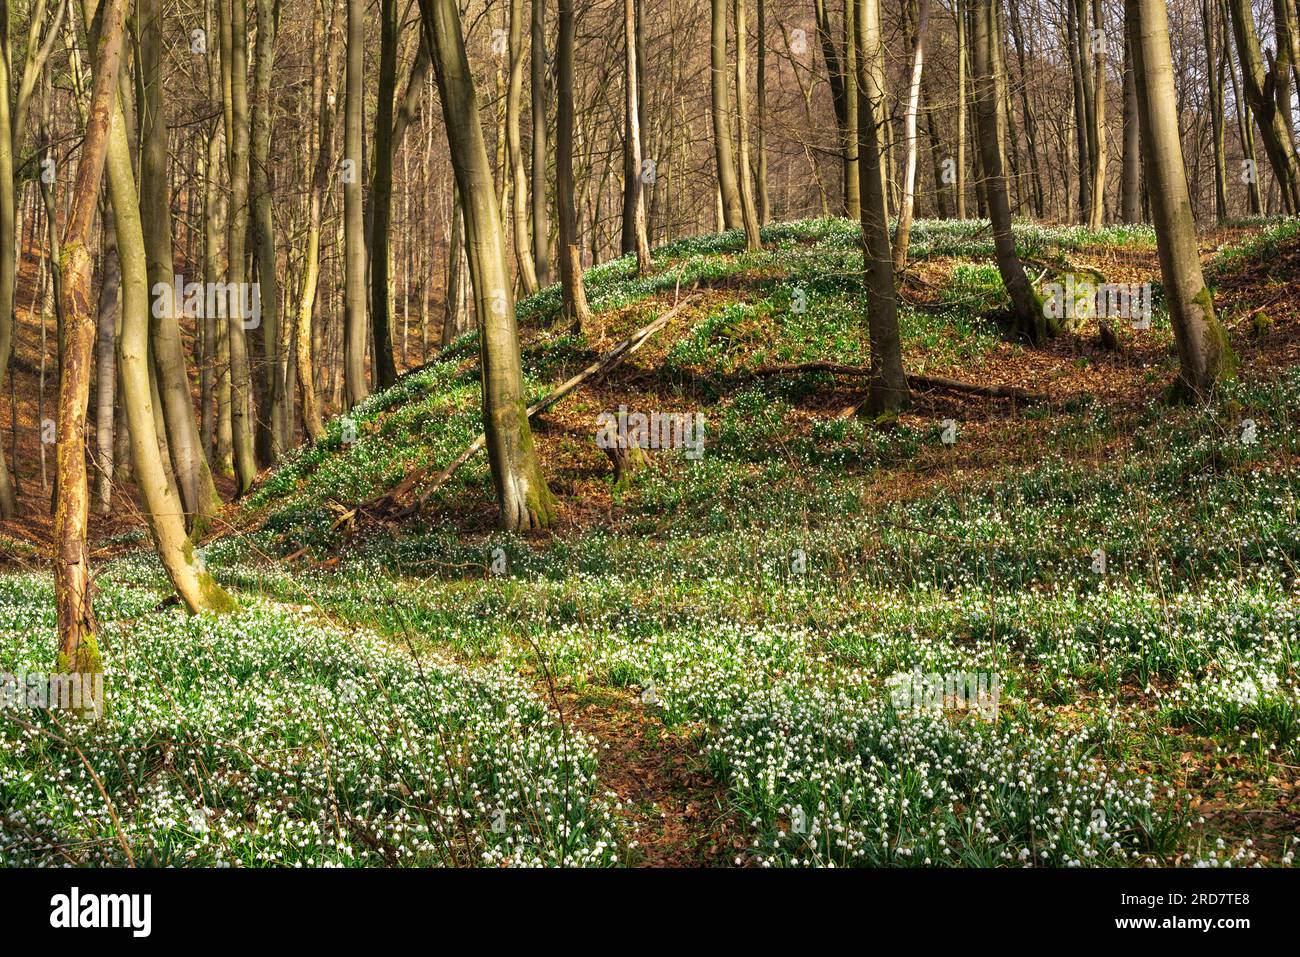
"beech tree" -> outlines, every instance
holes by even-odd
[[[514,304],[500,214],[492,184],[492,172],[479,119],[478,101],[469,67],[456,0],[419,0],[426,40],[431,55],[462,207],[470,275],[479,325],[483,419],[488,455],[503,529],[514,530],[547,527],[554,522],[554,502],[537,457],[525,405]],[[562,26],[560,59],[563,63],[565,38]],[[560,97],[564,98],[562,78]]]
[[[1162,281],[1178,350],[1180,370],[1175,396],[1205,397],[1221,379],[1233,373],[1236,362],[1224,331],[1215,314],[1213,300],[1203,277],[1178,128],[1167,15],[1164,0],[1125,0],[1126,29],[1132,45],[1142,137],[1142,151],[1156,233]]]

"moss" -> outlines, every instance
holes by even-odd
[[[204,572],[198,572],[196,577],[203,600],[205,610],[220,614],[227,614],[234,613],[240,610],[238,603],[216,581],[211,574]]]

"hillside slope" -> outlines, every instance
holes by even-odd
[[[134,857],[151,863],[917,865],[1290,864],[1297,839],[1298,486],[1300,317],[1284,292],[1300,273],[1300,227],[1292,220],[1209,239],[1205,258],[1243,367],[1218,400],[1204,407],[1167,407],[1159,397],[1177,366],[1158,291],[1151,329],[1116,326],[1120,349],[1103,348],[1090,321],[1039,350],[1005,340],[995,320],[1003,297],[984,223],[917,223],[901,315],[908,372],[1027,389],[1041,402],[920,388],[905,415],[872,424],[855,417],[861,380],[825,372],[773,374],[772,367],[819,361],[866,366],[856,225],[836,220],[772,225],[756,255],[734,234],[679,241],[656,250],[654,276],[637,280],[623,259],[587,273],[603,336],[585,343],[561,329],[555,288],[520,304],[529,396],[535,400],[681,298],[678,316],[633,357],[537,418],[538,446],[563,518],[555,531],[522,537],[496,533],[485,459],[472,460],[410,515],[384,498],[404,478],[436,475],[479,431],[477,366],[472,335],[329,427],[323,442],[294,451],[228,518],[231,531],[204,545],[205,561],[248,609],[223,621],[156,612],[165,592],[154,561],[132,551],[100,574],[111,707],[107,720],[75,732],[114,805],[110,816],[94,779],[39,725],[0,732],[0,861],[15,863]],[[1022,228],[1017,239],[1034,273],[1097,272],[1114,281],[1147,282],[1157,275],[1150,231]],[[595,438],[597,415],[618,410],[704,415],[703,455],[656,449],[647,467],[617,486]],[[38,667],[54,644],[48,576],[0,576],[0,667]],[[953,677],[969,675],[975,701],[953,695]],[[57,765],[60,788],[31,783]]]

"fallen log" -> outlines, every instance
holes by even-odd
[[[609,371],[638,350],[680,312],[692,299],[679,300],[680,286],[677,287],[674,306],[618,344],[604,356],[561,384],[545,397],[527,408],[527,415],[529,419],[551,407],[595,376]],[[430,483],[420,491],[411,504],[402,510],[401,515],[410,514],[420,507],[466,463],[486,446],[486,436],[481,432],[470,445],[434,477]],[[428,471],[418,470],[408,475],[398,486],[371,501],[387,501],[398,505],[426,476]]]
[[[906,378],[910,386],[921,389],[942,389],[994,398],[1009,398],[1028,403],[1046,401],[1046,397],[1015,386],[1003,385],[985,386],[945,377],[913,374],[908,374]],[[778,375],[793,375],[814,372],[825,372],[831,374],[858,377],[870,377],[871,369],[823,361],[812,361],[807,363],[765,366],[752,371],[755,377],[766,377]]]

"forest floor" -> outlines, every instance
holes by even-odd
[[[329,427],[320,443],[293,451],[229,512],[202,557],[245,609],[235,616],[187,618],[174,608],[143,529],[123,506],[95,529],[110,710],[100,722],[59,722],[56,712],[0,726],[0,863],[650,865],[1096,865],[1291,864],[1300,834],[1300,598],[1296,455],[1300,448],[1300,222],[1249,223],[1202,236],[1207,277],[1241,363],[1237,378],[1209,405],[1169,406],[1162,397],[1177,367],[1149,229],[1020,226],[1016,240],[1033,277],[1091,276],[1157,286],[1150,329],[1112,319],[1109,345],[1090,318],[1038,348],[1006,338],[997,321],[1005,300],[986,223],[917,223],[899,314],[908,373],[1026,389],[1040,402],[918,387],[906,413],[871,423],[856,416],[863,380],[824,372],[771,374],[770,367],[818,361],[867,365],[856,224],[821,220],[768,226],[762,253],[745,253],[736,233],[677,241],[658,249],[648,278],[620,259],[587,272],[599,332],[584,340],[562,326],[555,287],[519,304],[528,395],[533,402],[678,301],[679,312],[644,348],[535,419],[536,441],[560,515],[550,532],[499,534],[485,456],[472,460],[409,515],[401,507],[466,446],[480,429],[476,340],[466,337]],[[0,671],[46,668],[55,644],[46,505],[28,477],[25,517],[0,528]],[[655,449],[648,466],[617,487],[595,438],[597,414],[619,409],[704,415],[703,455]],[[30,365],[19,370],[20,414],[34,424]],[[30,327],[20,337],[20,356],[36,355]]]

